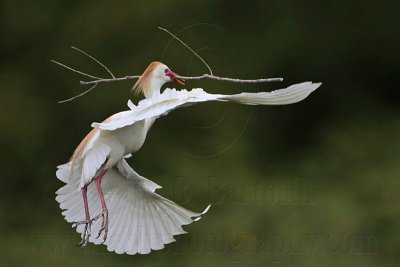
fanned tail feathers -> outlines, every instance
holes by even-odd
[[[207,212],[210,205],[201,213],[192,212],[153,192],[160,186],[134,172],[123,158],[115,168],[109,170],[102,180],[102,186],[109,212],[109,230],[107,239],[104,243],[109,251],[114,251],[120,254],[124,253],[131,254],[146,254],[154,250],[162,249],[164,245],[175,241],[174,235],[186,233],[181,227],[199,219],[201,215]],[[77,189],[79,185],[79,179],[71,180],[58,190],[56,199],[60,204],[65,219],[69,222],[81,221],[84,216],[84,212],[81,194]],[[91,217],[95,216],[101,212],[101,206],[94,183],[88,185],[88,200]],[[102,236],[96,239],[101,226],[101,220],[97,220],[92,225],[92,234],[88,241],[99,245],[103,240]],[[76,230],[82,234],[85,226],[79,225]]]

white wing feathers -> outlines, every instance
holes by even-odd
[[[71,176],[72,161],[62,165],[57,166],[56,177],[63,182],[66,183],[70,180]]]
[[[73,180],[79,179],[79,187],[75,188],[78,190],[82,188],[85,184],[89,184],[96,175],[98,171],[103,165],[106,162],[107,158],[111,151],[111,148],[107,145],[101,143],[96,146],[88,151],[83,159],[79,159],[74,162],[71,161],[63,165],[59,165],[56,174],[57,178],[65,183],[69,183],[72,179]]]
[[[67,183],[71,180],[80,179],[82,174],[82,164],[76,161],[74,165],[71,161],[67,163],[62,165],[57,166],[58,170],[56,172],[56,176],[57,178],[65,183]]]
[[[209,209],[209,205],[203,213],[196,213],[185,209],[173,202],[153,192],[161,186],[137,174],[127,163],[123,158],[115,167],[109,170],[102,180],[102,186],[109,212],[109,232],[105,244],[108,250],[118,253],[137,254],[146,254],[153,250],[163,249],[164,245],[176,241],[172,236],[185,233],[182,227],[198,219]],[[78,190],[80,179],[71,179],[68,183],[58,190],[56,200],[60,203],[60,207],[64,210],[62,214],[68,222],[82,221],[84,215],[84,211],[81,194]],[[95,185],[91,183],[88,187],[88,200],[90,213],[92,217],[101,212],[101,206]],[[90,243],[101,244],[103,237],[96,238],[101,226],[101,219],[92,223],[92,234],[89,239]],[[85,227],[81,225],[76,229],[81,235]]]
[[[139,121],[149,118],[156,118],[167,114],[178,107],[190,105],[201,102],[212,101],[228,101],[250,105],[283,105],[295,103],[305,99],[308,95],[319,87],[322,83],[302,82],[304,83],[295,84],[283,89],[276,90],[271,92],[245,93],[232,95],[210,94],[199,88],[190,91],[171,89],[167,88],[163,93],[149,99],[145,99],[140,101],[136,107],[130,100],[127,105],[131,110],[125,112],[119,117],[107,122],[101,123],[92,123],[92,127],[98,128],[102,130],[113,130],[127,126]]]
[[[292,85],[284,89],[281,89],[269,92],[248,93],[244,93],[227,96],[224,96],[223,99],[243,104],[252,105],[285,105],[299,102],[306,98],[307,96],[319,87],[322,83],[302,82],[304,83],[296,84]]]
[[[161,186],[146,178],[142,176],[141,176],[132,169],[129,165],[126,160],[120,160],[115,166],[118,170],[121,175],[127,179],[135,183],[138,188],[145,188],[149,191],[151,192],[155,192],[156,188],[157,189],[163,188]],[[126,158],[130,157],[130,153],[129,156],[125,156],[124,158]]]
[[[94,148],[89,150],[86,154],[83,160],[82,177],[81,175],[80,184],[80,188],[84,187],[84,185],[88,184],[96,175],[97,172],[106,161],[107,158],[111,151],[111,149],[108,145],[101,143],[100,143]]]
[[[167,88],[163,93],[148,99],[142,99],[136,107],[129,99],[128,106],[131,110],[123,112],[123,115],[103,123],[92,123],[92,127],[98,128],[102,130],[113,130],[134,124],[136,122],[149,118],[156,118],[167,114],[172,110],[184,105],[189,105],[197,102],[214,101],[219,100],[217,99],[223,95],[215,95],[209,94],[200,89],[194,89],[191,91],[171,89]]]

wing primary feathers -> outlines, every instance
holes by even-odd
[[[128,104],[130,110],[122,112],[117,116],[106,122],[100,123],[92,123],[92,127],[107,131],[111,131],[128,126],[140,121],[151,118],[157,118],[161,116],[166,115],[173,110],[182,107],[192,105],[198,103],[210,101],[229,101],[249,105],[284,105],[296,103],[304,99],[321,85],[321,83],[304,82],[302,83],[294,84],[286,88],[276,90],[269,92],[243,93],[231,95],[209,94],[199,87],[188,91],[184,89],[179,91],[168,88],[162,93],[153,98],[141,100],[136,107],[130,101]]]

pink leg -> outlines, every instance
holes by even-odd
[[[104,175],[106,174],[107,170],[103,170],[97,177],[95,180],[96,186],[100,199],[102,207],[102,213],[95,217],[93,220],[96,220],[101,217],[103,218],[102,225],[97,237],[98,239],[104,230],[104,232],[103,242],[105,242],[107,238],[108,230],[108,211],[104,197],[103,191],[101,186],[101,182]]]
[[[87,185],[85,185],[82,189],[82,193],[84,205],[86,220],[87,221],[91,220],[90,219],[89,209],[88,205],[87,194]]]
[[[107,171],[108,170],[103,170],[97,177],[95,180],[96,185],[100,198],[102,206],[103,209],[107,209],[106,204],[103,193],[101,186],[101,182],[103,177]]]
[[[85,224],[85,228],[83,233],[82,234],[82,238],[78,246],[83,247],[85,247],[90,236],[91,232],[91,226],[89,210],[87,196],[87,185],[85,185],[82,189],[82,194],[84,205],[85,215],[85,219],[84,221],[76,222],[75,225]]]
[[[91,234],[91,225],[93,221],[95,221],[101,217],[103,218],[102,225],[97,237],[98,238],[104,230],[104,243],[106,239],[108,232],[108,210],[106,204],[101,186],[101,182],[104,175],[106,174],[107,170],[102,170],[98,176],[94,178],[96,185],[97,190],[99,195],[102,207],[102,212],[94,218],[90,220],[90,216],[87,197],[87,184],[82,189],[82,194],[85,212],[85,221],[75,222],[74,225],[85,224],[85,228],[82,235],[82,239],[78,245],[78,246],[82,247],[86,246],[88,241]]]

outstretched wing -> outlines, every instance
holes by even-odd
[[[319,87],[323,83],[302,82],[304,83],[295,84],[283,89],[276,90],[269,92],[246,93],[246,92],[238,94],[232,95],[223,96],[222,99],[242,104],[251,105],[286,105],[295,103],[299,102],[303,100],[310,94]]]
[[[167,88],[163,93],[151,98],[141,100],[136,107],[129,99],[128,103],[129,111],[125,111],[124,115],[109,122],[97,123],[92,123],[92,127],[98,128],[102,130],[113,130],[134,124],[136,122],[149,118],[156,118],[167,114],[171,111],[181,106],[193,104],[197,102],[201,102],[223,100],[219,99],[224,95],[215,95],[207,93],[201,89],[194,89],[190,91],[184,90],[179,90]]]
[[[154,192],[160,186],[136,173],[128,164],[124,158],[115,167],[109,170],[102,180],[102,186],[109,212],[109,230],[107,239],[104,243],[109,251],[114,251],[120,254],[124,253],[131,254],[146,254],[154,250],[162,249],[164,245],[175,241],[174,235],[186,233],[181,227],[197,220],[207,211],[209,207],[202,213],[197,213],[190,211],[159,195]],[[66,220],[71,223],[83,220],[85,212],[83,206],[81,193],[77,189],[79,185],[79,178],[70,181],[56,192],[57,198]],[[88,186],[88,201],[90,213],[93,218],[102,210],[95,185],[93,183]],[[92,223],[92,233],[88,241],[97,244],[102,244],[103,236],[96,238],[101,226],[101,219]],[[76,230],[82,234],[84,229],[84,225],[79,225]]]
[[[319,87],[322,83],[302,82],[304,83],[295,84],[283,89],[276,90],[271,92],[245,93],[232,95],[210,94],[199,88],[190,91],[184,90],[178,91],[175,89],[167,89],[162,93],[153,98],[141,100],[136,107],[130,100],[128,104],[131,110],[124,112],[124,115],[109,122],[97,123],[92,123],[92,127],[98,128],[102,130],[113,130],[127,126],[139,121],[149,118],[156,118],[167,114],[171,111],[179,107],[189,105],[200,102],[213,101],[229,101],[249,105],[283,105],[295,103],[305,99],[308,95]]]

